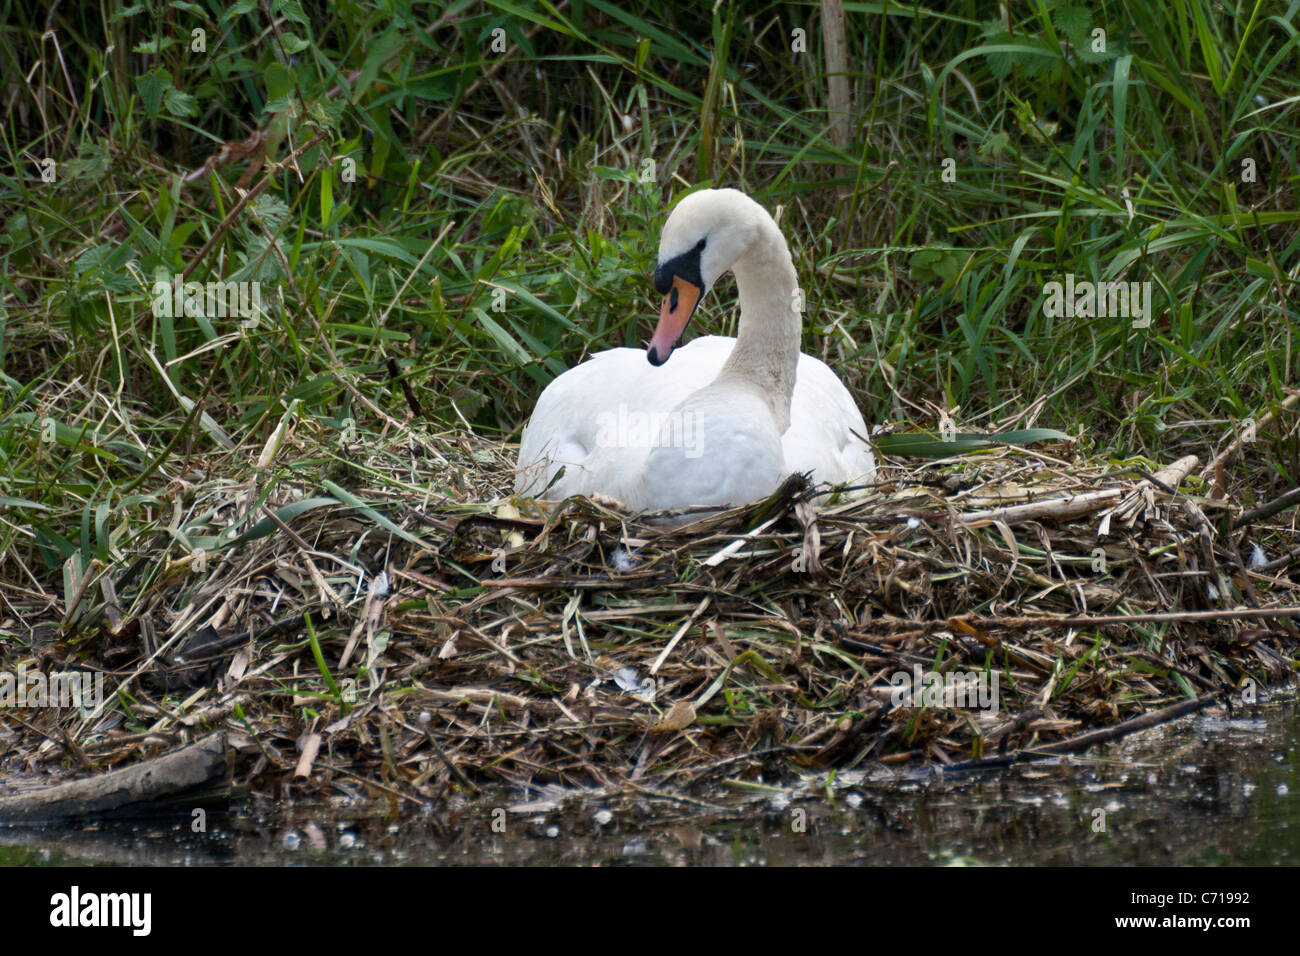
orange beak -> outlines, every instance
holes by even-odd
[[[702,289],[679,276],[674,276],[670,290],[663,299],[658,323],[650,341],[647,356],[652,365],[658,366],[667,360],[681,336],[702,295]]]

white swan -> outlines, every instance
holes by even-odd
[[[521,439],[515,492],[556,501],[575,494],[603,494],[636,511],[745,504],[768,495],[792,472],[812,472],[813,480],[835,484],[873,482],[876,469],[863,419],[845,386],[825,363],[799,352],[801,323],[797,276],[784,236],[770,215],[755,201],[736,189],[702,189],[679,201],[662,228],[654,287],[664,296],[659,321],[646,352],[630,348],[607,349],[558,377],[544,389]],[[707,336],[674,348],[701,297],[728,268],[735,273],[741,308],[737,338]]]

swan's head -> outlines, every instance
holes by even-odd
[[[697,305],[714,282],[740,259],[755,240],[762,222],[771,218],[758,203],[737,189],[703,189],[688,195],[678,202],[663,226],[654,281],[656,290],[664,296],[659,321],[648,347],[647,357],[655,367],[665,362],[676,345]]]

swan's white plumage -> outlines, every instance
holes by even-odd
[[[704,336],[676,349],[664,366],[652,367],[642,349],[618,348],[604,351],[561,375],[543,391],[521,442],[516,489],[519,494],[540,495],[556,501],[574,494],[604,493],[633,507],[671,507],[715,503],[705,492],[716,489],[724,500],[748,502],[771,492],[786,474],[812,471],[815,480],[836,483],[872,479],[875,464],[868,446],[856,436],[867,435],[865,423],[846,388],[823,361],[800,354],[790,414],[791,424],[781,439],[783,462],[775,471],[745,453],[756,443],[723,436],[727,446],[710,451],[711,442],[702,441],[699,459],[709,460],[676,481],[678,504],[641,503],[654,495],[645,487],[644,470],[650,447],[600,446],[601,425],[616,422],[619,406],[645,413],[668,413],[716,377],[735,344],[734,337]],[[709,405],[700,406],[699,427],[707,428]],[[720,410],[730,422],[737,410],[724,405]],[[565,475],[550,484],[562,464]],[[698,484],[700,499],[691,500]],[[681,486],[689,477],[691,488]],[[753,480],[753,490],[743,483]]]
[[[811,472],[814,481],[836,484],[874,481],[875,462],[865,441],[866,424],[846,388],[826,363],[798,352],[798,315],[786,316],[795,273],[783,238],[768,213],[743,194],[728,190],[705,190],[684,199],[663,229],[660,262],[666,261],[665,246],[690,249],[701,235],[710,235],[712,243],[702,270],[707,287],[726,269],[735,267],[742,301],[740,332],[743,353],[720,378],[738,339],[708,335],[675,349],[658,368],[649,362],[645,351],[623,347],[604,351],[558,377],[543,390],[521,441],[516,492],[556,501],[575,494],[604,494],[636,510],[745,504],[771,493],[791,472]],[[793,378],[793,388],[785,407],[781,382]],[[779,432],[779,418],[788,406],[789,427]],[[761,341],[764,327],[779,340]],[[752,251],[761,244],[766,260]]]

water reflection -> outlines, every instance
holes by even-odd
[[[1234,864],[1295,865],[1300,862],[1300,698],[1292,689],[1243,712],[1213,710],[1135,735],[1087,756],[961,779],[878,770],[811,777],[791,789],[745,780],[689,800],[640,794],[615,798],[542,793],[463,808],[459,813],[410,813],[389,820],[369,804],[343,798],[324,806],[279,808],[249,806],[209,814],[207,833],[192,834],[190,817],[44,831],[0,829],[0,865],[138,864],[153,865],[271,864],[692,865],[922,864],[957,865],[1049,864],[1122,865]]]

